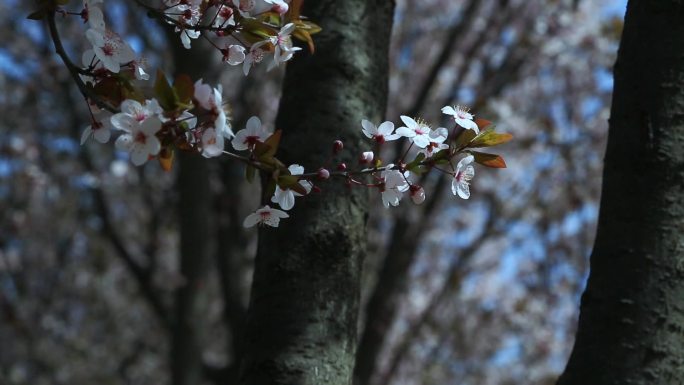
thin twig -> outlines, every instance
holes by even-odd
[[[68,70],[82,95],[96,103],[99,108],[104,109],[112,113],[120,112],[108,103],[102,100],[99,96],[94,93],[92,89],[87,86],[80,77],[80,75],[89,75],[89,72],[75,65],[66,52],[62,44],[55,21],[55,10],[47,13],[47,21],[51,39],[53,42],[56,52],[63,62]]]

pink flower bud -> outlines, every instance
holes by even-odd
[[[319,179],[324,180],[328,179],[330,176],[330,172],[326,169],[324,168],[320,168],[318,171],[317,175]]]
[[[342,141],[340,140],[335,140],[333,146],[333,154],[336,154],[340,152],[344,147],[344,145]]]
[[[322,191],[319,187],[314,185],[312,188],[312,192],[316,193],[320,193]]]
[[[340,171],[344,171],[348,168],[347,167],[345,163],[341,163],[337,165],[337,170]]]
[[[374,154],[372,151],[368,151],[362,153],[359,158],[359,163],[363,164],[367,164],[372,162],[374,158]]]
[[[423,187],[416,185],[411,185],[409,189],[411,200],[416,204],[420,204],[424,202],[426,197],[425,196],[425,192],[423,188]]]

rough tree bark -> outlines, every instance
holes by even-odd
[[[357,323],[360,288],[360,271],[365,248],[365,228],[368,192],[364,189],[349,189],[340,181],[323,184],[324,193],[299,199],[289,219],[282,221],[279,229],[261,229],[248,317],[241,381],[245,385],[268,385],[351,384],[357,340]],[[388,51],[394,2],[389,0],[311,0],[305,2],[303,13],[321,24],[323,32],[316,36],[315,55],[299,54],[288,67],[276,126],[284,131],[279,156],[286,162],[299,162],[308,170],[325,163],[334,139],[343,139],[348,162],[353,162],[363,147],[360,126],[363,117],[378,121],[383,117],[386,105],[388,72]]]
[[[586,290],[583,295],[576,343],[565,372],[558,381],[558,385],[644,384],[681,384],[684,377],[684,190],[684,2],[680,0],[655,1],[631,0],[628,6],[622,39],[615,68],[615,81],[597,236],[590,264],[591,271]]]

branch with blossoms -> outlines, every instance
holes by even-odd
[[[396,128],[393,122],[384,122],[377,126],[365,119],[360,122],[362,132],[371,142],[372,150],[358,154],[358,165],[348,165],[336,159],[345,148],[340,140],[333,141],[329,160],[308,174],[299,164],[286,165],[276,157],[283,131],[266,128],[258,117],[250,117],[245,128],[234,133],[228,108],[223,99],[221,84],[215,88],[182,74],[170,81],[162,71],[157,71],[151,95],[146,95],[140,85],[150,79],[143,62],[121,37],[105,25],[103,0],[85,0],[82,9],[66,10],[69,0],[40,0],[38,9],[28,18],[46,21],[56,50],[88,104],[92,123],[82,132],[81,145],[91,138],[101,143],[109,142],[113,132],[120,132],[114,143],[117,149],[128,152],[132,163],[139,166],[155,158],[165,171],[171,170],[176,151],[192,152],[207,158],[225,156],[246,164],[246,179],[252,183],[258,171],[267,181],[265,194],[277,208],[266,205],[246,217],[244,227],[263,225],[277,227],[295,205],[296,199],[321,190],[320,184],[332,179],[341,179],[350,187],[364,187],[379,191],[384,207],[397,206],[406,192],[416,205],[425,201],[425,192],[419,181],[421,176],[433,171],[444,173],[452,178],[452,193],[464,199],[470,198],[469,184],[475,174],[473,163],[495,168],[505,168],[503,157],[473,150],[505,143],[511,139],[511,135],[496,132],[491,122],[473,117],[466,108],[446,106],[441,111],[450,117],[451,128],[434,128],[422,119],[400,116],[403,126]],[[314,47],[311,35],[321,31],[318,26],[300,15],[302,0],[164,0],[158,9],[140,0],[134,0],[150,15],[173,27],[186,48],[201,35],[217,49],[227,64],[233,66],[241,65],[246,76],[253,66],[268,58],[270,70],[290,60],[300,48],[293,46],[292,37],[306,42],[313,53]],[[56,15],[80,17],[88,27],[84,34],[92,47],[82,54],[82,66],[76,65],[62,45],[56,22]],[[382,155],[383,144],[404,137],[410,144],[393,162],[384,162]],[[226,149],[228,140],[233,150]]]

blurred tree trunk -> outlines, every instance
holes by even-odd
[[[368,191],[362,188],[349,189],[340,180],[322,184],[325,193],[299,199],[289,218],[283,221],[278,229],[265,228],[261,230],[248,316],[241,385],[270,385],[351,384],[357,341],[357,324],[360,290],[360,272],[365,249],[365,231]],[[309,171],[325,162],[335,139],[344,140],[346,160],[352,163],[363,148],[359,121],[363,118],[378,121],[384,117],[388,87],[388,53],[394,2],[384,0],[306,1],[303,13],[321,24],[323,32],[316,36],[315,55],[299,54],[288,66],[276,127],[283,129],[283,141],[279,155],[284,161],[301,163]]]
[[[212,200],[209,171],[207,160],[198,154],[177,153],[178,169],[177,181],[180,242],[180,260],[179,271],[183,277],[182,285],[174,292],[174,304],[171,349],[171,372],[173,385],[202,385],[204,377],[202,357],[201,334],[206,328],[205,320],[208,309],[208,292],[205,287],[211,258],[209,246],[211,237]],[[194,42],[191,50],[184,49],[180,44],[177,34],[170,32],[168,36],[172,50],[176,74],[188,74],[193,80],[203,78],[208,84],[215,84],[218,79],[219,70],[210,59],[213,52],[201,41]]]
[[[558,381],[558,385],[613,384],[681,384],[684,373],[684,224],[684,0],[657,1],[631,0],[628,6],[622,39],[615,68],[615,84],[605,162],[603,186],[597,236],[590,264],[591,271],[586,290],[583,295],[576,343],[565,372]]]

